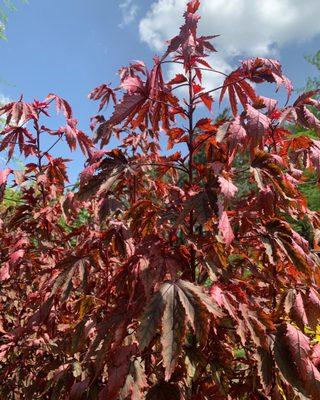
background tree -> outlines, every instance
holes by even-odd
[[[2,39],[6,39],[5,31],[6,25],[8,21],[8,12],[10,12],[17,11],[17,7],[15,6],[15,2],[10,0],[2,0],[0,3],[0,38]],[[26,0],[22,0],[22,2],[27,3],[28,1]]]

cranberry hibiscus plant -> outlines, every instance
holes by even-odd
[[[109,120],[100,114],[92,118],[93,140],[77,128],[77,122],[67,101],[51,94],[42,102],[27,103],[22,99],[3,106],[0,113],[7,116],[0,149],[6,151],[9,160],[17,147],[27,160],[24,172],[17,172],[8,168],[0,172],[1,195],[2,201],[7,183],[19,189],[20,197],[14,206],[1,206],[1,241],[0,394],[5,399],[191,399],[320,399],[320,344],[317,330],[320,313],[319,262],[314,245],[299,235],[287,221],[307,220],[316,242],[320,225],[319,215],[309,210],[298,186],[305,178],[304,170],[320,170],[320,141],[303,135],[291,134],[287,126],[298,124],[320,132],[320,123],[311,111],[320,107],[314,97],[316,91],[303,94],[291,105],[280,106],[277,100],[257,95],[258,83],[268,82],[285,88],[290,98],[292,86],[276,60],[257,58],[243,61],[236,70],[227,75],[212,68],[206,57],[215,50],[211,42],[214,36],[197,36],[199,0],[187,3],[184,23],[178,35],[171,40],[164,55],[155,58],[151,70],[141,60],[119,70],[120,82],[114,89],[104,84],[92,91],[89,98],[100,101],[100,111],[112,101],[115,106]],[[79,146],[88,159],[77,189],[67,192],[67,160],[50,154],[56,143],[65,140],[71,151]],[[222,100],[228,96],[233,116],[223,120],[212,119],[212,108],[215,94]],[[53,103],[66,119],[65,126],[55,130],[43,124]],[[203,70],[223,75],[224,85],[210,90],[202,86]],[[163,155],[159,139],[163,134],[173,154]],[[122,142],[112,151],[103,149],[114,135]],[[238,186],[243,178],[251,184],[249,192],[241,196]],[[180,65],[182,72],[167,79],[172,64]],[[56,138],[48,150],[43,144],[45,134]],[[239,157],[250,161],[242,166],[235,162]]]

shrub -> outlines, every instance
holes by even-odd
[[[100,101],[100,112],[111,102],[115,103],[112,115],[106,120],[101,114],[92,118],[93,141],[79,129],[68,102],[51,93],[44,101],[26,102],[21,98],[0,108],[6,119],[0,150],[6,150],[9,160],[17,147],[28,161],[23,173],[7,169],[0,172],[1,198],[5,197],[6,183],[19,190],[18,196],[1,207],[1,240],[0,395],[7,399],[193,399],[293,399],[297,397],[319,399],[320,388],[319,325],[320,307],[318,258],[316,253],[320,222],[318,213],[309,210],[299,187],[305,178],[304,170],[320,172],[320,143],[317,139],[291,133],[286,125],[296,123],[319,132],[320,123],[308,108],[320,108],[313,91],[303,94],[290,106],[280,107],[278,101],[257,95],[254,85],[267,81],[286,88],[289,99],[293,87],[276,60],[256,58],[243,61],[237,69],[228,75],[212,69],[206,56],[215,50],[211,42],[214,36],[204,37],[197,34],[199,0],[188,2],[184,23],[177,36],[171,40],[163,56],[155,57],[151,70],[140,60],[120,69],[120,84],[114,88],[104,84],[92,91],[89,98]],[[52,154],[55,144],[65,140],[71,151],[79,146],[88,159],[77,187],[68,191],[67,160]],[[213,95],[220,92],[220,102],[228,95],[233,117],[212,118]],[[44,123],[53,102],[66,119],[65,126],[54,131]],[[202,87],[203,69],[224,76],[223,86],[211,89]],[[300,221],[308,227],[309,242],[292,228]],[[112,151],[103,149],[114,136],[120,139],[121,145]],[[181,73],[168,78],[171,62],[181,66]],[[162,134],[169,149],[176,150],[171,156],[162,151]],[[45,135],[53,138],[52,145],[44,148]],[[243,179],[247,182],[245,190],[238,190]],[[185,90],[179,97],[177,88]]]

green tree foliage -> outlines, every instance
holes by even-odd
[[[7,22],[8,22],[8,13],[10,12],[17,11],[16,2],[12,0],[1,0],[0,3],[0,39],[2,39],[6,40],[5,30]],[[27,3],[27,0],[20,0],[24,3]]]

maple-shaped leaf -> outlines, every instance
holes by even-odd
[[[298,97],[296,101],[294,102],[293,107],[289,108],[287,112],[293,111],[295,116],[298,120],[300,124],[308,128],[313,129],[320,135],[320,121],[312,112],[308,107],[314,107],[319,110],[320,106],[320,102],[312,98],[312,97],[320,93],[320,89],[318,90],[314,90],[304,93]]]
[[[64,159],[60,157],[56,158],[51,157],[50,155],[46,153],[46,157],[48,160],[48,164],[43,167],[43,169],[48,180],[48,183],[52,183],[57,184],[64,185],[65,182],[68,182],[68,179],[66,167],[66,162],[71,161],[70,159]]]
[[[64,99],[56,95],[57,94],[50,93],[46,98],[46,102],[55,101],[57,113],[61,111],[64,115],[66,119],[72,119],[73,117],[72,109],[69,103]]]
[[[35,153],[36,146],[35,145],[36,141],[34,137],[30,131],[24,127],[20,127],[8,126],[0,133],[5,136],[1,141],[0,147],[0,151],[8,148],[8,162],[12,157],[16,146],[20,147],[19,148],[21,154],[22,153],[26,156],[30,155]]]
[[[231,108],[232,112],[235,117],[238,113],[238,109],[237,104],[238,98],[244,109],[246,108],[250,101],[255,102],[257,97],[255,92],[251,85],[245,80],[246,76],[241,69],[237,69],[228,75],[224,81],[221,91],[219,101],[220,105],[225,95],[226,91],[228,91]]]
[[[249,59],[242,62],[242,73],[246,76],[252,81],[256,83],[266,82],[277,83],[277,91],[282,84],[287,91],[288,95],[288,100],[293,91],[293,87],[291,81],[284,75],[283,75],[281,66],[278,60],[271,59],[267,58],[262,58],[258,57]]]
[[[139,60],[135,60],[128,65],[130,66],[121,67],[118,71],[121,81],[125,79],[130,76],[134,76],[138,73],[140,73],[144,75],[146,75],[147,71],[144,61]]]
[[[200,16],[196,14],[197,8],[192,5],[195,2],[189,2],[188,5],[187,10],[184,14],[185,19],[184,24],[180,27],[180,31],[179,35],[175,36],[169,43],[168,49],[162,57],[161,61],[165,59],[170,53],[175,53],[179,48],[181,52],[181,57],[184,61],[185,67],[187,62],[190,57],[196,53],[196,41],[197,27]]]
[[[121,80],[120,88],[127,91],[130,95],[134,93],[139,93],[143,94],[145,90],[145,84],[141,79],[140,77],[135,75],[136,76],[129,76]]]
[[[38,121],[38,114],[35,108],[32,104],[23,102],[21,98],[18,102],[11,102],[4,105],[0,107],[0,116],[6,114],[6,125],[12,124],[17,126],[21,123],[25,123],[31,118]]]
[[[126,170],[128,163],[126,158],[122,152],[118,150],[113,150],[115,151],[108,152],[106,157],[102,159],[106,152],[98,152],[97,159],[96,161],[95,156],[92,157],[90,165],[84,170],[80,176],[80,186],[79,191],[76,196],[81,201],[88,199],[92,196],[96,195],[100,196],[105,194],[111,189],[112,185],[116,183]],[[94,175],[98,170],[98,174]]]
[[[244,144],[247,137],[247,133],[244,126],[244,123],[240,116],[235,117],[231,123],[226,123],[221,126],[221,131],[217,133],[217,139],[219,142],[223,141],[225,137],[229,145],[230,151],[233,152],[240,146]]]
[[[226,198],[230,199],[233,198],[238,190],[238,188],[233,184],[231,180],[227,179],[226,180],[223,176],[219,176],[218,179],[221,188],[221,192]]]
[[[254,108],[248,104],[246,108],[247,122],[247,133],[251,140],[252,146],[255,146],[260,143],[263,136],[265,134],[271,123],[270,119],[264,114]]]
[[[108,121],[107,121],[109,125],[117,125],[124,121],[128,117],[142,106],[146,99],[147,98],[145,94],[137,94],[124,94],[122,101],[115,105],[114,111],[112,115]],[[99,138],[95,139],[98,140]]]
[[[139,341],[141,349],[148,347],[156,332],[161,324],[161,338],[163,361],[165,372],[165,379],[169,380],[177,364],[185,334],[186,326],[186,319],[189,321],[200,341],[204,342],[203,337],[206,337],[208,314],[212,314],[215,317],[222,317],[223,313],[215,303],[198,287],[190,282],[182,280],[164,282],[159,289],[153,296],[146,308],[142,318],[138,333]]]
[[[89,93],[88,98],[92,100],[100,100],[99,109],[100,112],[105,106],[109,104],[110,99],[113,99],[112,100],[115,105],[117,101],[115,91],[106,84],[102,84],[94,89]]]
[[[78,122],[77,119],[72,118],[65,121],[67,122],[65,126],[60,128],[59,131],[60,134],[64,133],[68,145],[71,151],[74,151],[76,148],[77,143],[78,143],[84,155],[88,156],[93,145],[91,139],[83,132],[79,130],[77,126]]]

